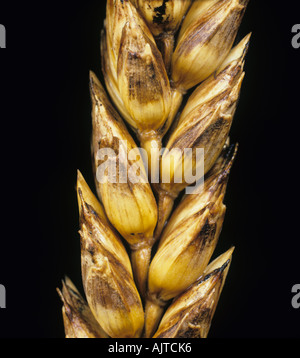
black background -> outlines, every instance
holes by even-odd
[[[88,73],[91,68],[101,79],[99,37],[105,13],[104,1],[53,1],[40,3],[26,2],[0,3],[0,21],[7,29],[7,49],[0,50],[1,185],[0,190],[1,219],[0,224],[0,284],[5,285],[7,292],[7,309],[0,310],[0,338],[64,338],[61,314],[61,303],[55,290],[66,273],[82,292],[80,269],[80,250],[78,230],[78,215],[75,191],[76,172],[79,168],[93,189],[93,182],[90,154],[90,141],[91,127]],[[294,49],[291,44],[293,24],[300,23],[300,6],[297,1],[281,2],[251,0],[239,32],[238,40],[252,30],[251,43],[245,66],[246,75],[237,112],[231,132],[231,140],[240,144],[239,152],[231,174],[226,196],[227,214],[215,256],[226,250],[232,245],[236,246],[232,264],[210,331],[210,338],[286,338],[299,337],[300,309],[296,310],[291,306],[292,286],[300,282],[299,257],[300,242],[299,228],[299,119],[300,49]]]

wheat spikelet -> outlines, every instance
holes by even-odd
[[[226,210],[224,198],[231,168],[239,145],[230,145],[229,136],[244,77],[244,63],[250,39],[250,33],[234,46],[235,39],[249,0],[146,0],[107,0],[106,17],[101,35],[101,66],[105,84],[105,89],[94,72],[90,71],[90,88],[93,126],[92,145],[93,162],[97,195],[92,192],[79,170],[77,180],[77,193],[80,227],[82,279],[86,301],[67,277],[58,293],[63,301],[63,318],[66,338],[151,338],[207,338],[232,258],[233,247],[210,263],[220,237]],[[201,179],[202,183],[183,196],[175,208],[174,201],[188,187]],[[185,173],[197,172],[192,181],[186,180]],[[197,149],[204,149],[201,160],[195,156]],[[192,149],[189,156],[182,156],[186,149]],[[165,171],[169,177],[168,181],[163,180]]]

